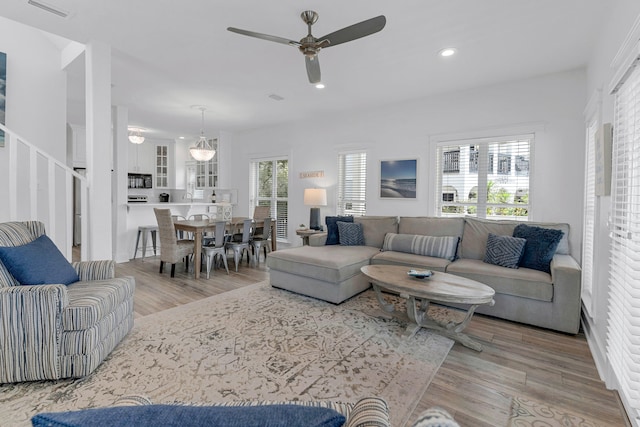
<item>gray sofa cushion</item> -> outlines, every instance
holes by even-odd
[[[467,259],[459,259],[447,266],[446,272],[469,278],[489,285],[499,294],[503,294],[527,298],[549,302],[553,300],[553,285],[551,281],[551,275],[540,271],[525,268],[513,269],[485,263],[481,260]]]
[[[359,268],[365,265],[369,265],[371,257],[380,250],[369,246],[350,246],[330,245],[316,247],[306,246],[275,251],[271,253],[267,259],[267,265],[272,269],[283,271],[296,275],[317,278],[334,283],[339,283],[361,273]]]
[[[465,224],[465,218],[422,217],[400,217],[400,222],[398,228],[398,234],[415,234],[433,236],[455,236],[462,237]]]
[[[384,251],[376,254],[371,260],[371,264],[379,264],[402,265],[409,267],[420,269],[430,269],[444,272],[446,268],[452,262],[446,259],[412,254],[408,253],[392,251]]]
[[[512,236],[516,226],[524,223],[520,221],[500,220],[489,220],[467,217],[461,244],[460,245],[459,254],[460,258],[476,259],[480,260],[484,259],[489,232],[498,235],[503,235]],[[564,234],[555,253],[562,254],[570,254],[570,250],[568,241],[569,229],[569,225],[560,223],[543,223],[527,222],[524,224],[540,227],[561,230]]]
[[[367,246],[371,246],[380,249],[382,248],[385,236],[388,233],[398,233],[398,217],[394,216],[363,216],[361,217],[355,217],[354,222],[363,224],[363,229],[365,244]]]

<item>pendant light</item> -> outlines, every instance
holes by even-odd
[[[136,144],[141,144],[144,142],[145,138],[142,134],[142,130],[139,128],[129,128],[129,134],[128,138],[131,143]]]
[[[202,113],[202,120],[201,135],[197,141],[195,146],[190,148],[190,153],[193,158],[198,161],[207,161],[211,160],[214,156],[216,152],[209,144],[204,134],[204,111],[207,109],[204,107],[198,107]]]

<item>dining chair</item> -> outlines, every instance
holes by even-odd
[[[222,258],[226,272],[229,274],[226,247],[226,221],[217,221],[215,224],[215,230],[214,237],[212,241],[213,244],[203,245],[202,248],[202,252],[206,258],[206,263],[207,279],[209,278],[212,264],[214,264],[218,255]]]
[[[210,216],[206,214],[193,214],[188,217],[188,220],[201,221],[210,221]],[[202,236],[202,240],[203,244],[209,244],[213,241],[214,237],[213,233],[208,232],[204,232]],[[190,239],[194,239],[193,234],[189,232],[188,237]]]
[[[265,261],[267,256],[267,252],[270,251],[271,241],[271,228],[272,218],[267,217],[263,220],[264,222],[261,234],[256,234],[261,232],[257,228],[251,240],[250,245],[256,261],[259,265],[260,259],[260,253],[264,250]]]
[[[166,262],[171,264],[171,277],[175,276],[175,264],[184,260],[185,264],[185,271],[188,270],[189,257],[194,254],[195,245],[194,241],[184,239],[178,240],[170,209],[164,209],[154,208],[154,212],[158,223],[161,246],[160,259],[160,267],[159,271],[162,275],[164,263]]]
[[[258,220],[263,220],[268,217],[270,217],[270,205],[262,205],[258,206],[254,207],[253,219],[257,221]],[[255,231],[255,234],[261,234],[263,233],[262,228],[263,227],[257,227]]]
[[[253,219],[245,219],[243,222],[243,230],[239,241],[237,234],[233,236],[232,240],[226,243],[225,248],[233,250],[236,273],[238,271],[238,267],[239,261],[241,261],[245,251],[246,251],[248,259],[250,255],[250,243],[252,235],[253,223]]]

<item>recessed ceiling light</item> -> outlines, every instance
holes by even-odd
[[[453,48],[445,48],[439,51],[439,55],[443,57],[449,57],[454,55],[457,53],[457,49]]]
[[[318,83],[314,86],[318,89],[322,89],[325,88],[325,85],[322,83]]]
[[[179,139],[183,140],[186,138],[183,136],[179,136]]]

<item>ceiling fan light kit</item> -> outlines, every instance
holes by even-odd
[[[200,106],[194,108],[200,109],[202,114],[202,121],[201,134],[195,146],[190,148],[190,153],[193,158],[197,161],[208,161],[212,159],[215,155],[216,151],[210,146],[204,134],[204,112],[207,108]]]
[[[304,54],[308,79],[310,83],[316,85],[317,89],[325,88],[321,81],[321,74],[318,55],[321,49],[334,46],[373,34],[382,30],[386,24],[386,18],[382,15],[351,25],[319,38],[315,38],[312,34],[311,30],[312,25],[318,20],[319,15],[314,11],[309,10],[302,12],[301,17],[308,27],[308,34],[298,42],[290,39],[255,32],[231,27],[227,28],[229,31],[248,36],[297,47]]]

